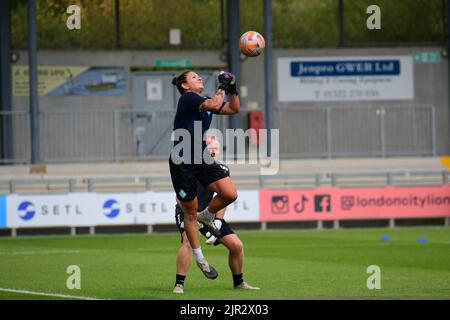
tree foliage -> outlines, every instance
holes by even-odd
[[[124,48],[169,47],[169,31],[172,27],[181,29],[182,45],[188,47],[215,48],[222,47],[226,26],[222,28],[222,10],[226,14],[225,7],[221,10],[222,0],[120,0],[121,44]],[[344,37],[346,45],[359,45],[440,44],[444,42],[445,34],[443,0],[344,0]],[[112,48],[116,47],[115,12],[115,0],[37,0],[38,47],[47,49],[66,48]],[[339,27],[338,0],[273,0],[273,46],[278,48],[305,47],[337,47],[339,42]],[[27,0],[13,0],[12,5],[12,29],[13,47],[18,48],[26,48],[28,35],[27,26]],[[240,17],[241,31],[255,30],[263,34],[263,0],[240,0]],[[366,25],[367,15],[366,10],[372,3],[381,7],[382,30],[367,30]],[[66,29],[67,7],[73,4],[81,5],[81,30],[70,30]]]
[[[442,0],[404,0],[400,1],[384,0],[345,0],[345,35],[347,43],[352,44],[382,44],[409,43],[443,43],[445,34],[443,14],[444,10]],[[367,18],[366,9],[370,4],[377,4],[381,10],[381,30],[369,30],[365,27]]]

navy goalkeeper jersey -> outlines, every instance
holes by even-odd
[[[191,153],[190,159],[184,158],[182,150],[177,154],[183,158],[186,163],[187,159],[192,164],[202,162],[202,156],[207,144],[203,139],[203,134],[209,129],[212,119],[213,113],[208,111],[199,112],[199,107],[208,97],[199,95],[199,94],[192,92],[186,92],[181,95],[178,102],[176,114],[175,116],[173,130],[184,129],[188,131],[190,135]],[[197,125],[201,124],[201,135],[194,136],[194,125],[197,121]],[[197,154],[194,153],[194,144],[197,144],[201,146],[198,150]],[[183,138],[179,138],[179,141],[174,141],[174,147],[182,142]]]

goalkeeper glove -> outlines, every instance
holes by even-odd
[[[234,87],[236,82],[235,79],[235,75],[230,72],[225,71],[221,71],[219,74],[218,78],[219,84],[219,89],[220,89],[224,90],[226,94],[228,94],[230,89],[230,86],[234,85]]]

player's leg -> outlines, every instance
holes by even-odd
[[[192,249],[186,236],[186,232],[182,232],[182,244],[179,249],[176,259],[176,280],[173,292],[176,293],[184,293],[184,282],[188,271],[191,265],[192,261]]]
[[[184,214],[184,225],[186,236],[192,248],[192,252],[193,252],[196,258],[196,262],[198,266],[207,278],[212,279],[217,278],[218,274],[216,270],[209,264],[203,255],[201,248],[198,230],[197,213],[197,196],[193,200],[187,201],[182,201],[179,199],[179,203]]]
[[[187,272],[191,265],[192,261],[192,249],[186,236],[186,233],[183,233],[182,238],[183,236],[183,242],[179,249],[177,256],[176,262],[177,270],[177,274],[186,276]]]
[[[229,251],[229,266],[232,273],[233,279],[233,285],[235,289],[259,290],[259,287],[254,287],[245,282],[243,278],[244,252],[243,244],[239,237],[234,233],[218,239],[218,242],[222,243]]]
[[[194,174],[192,166],[187,166],[182,164],[177,165],[170,160],[169,161],[170,172],[173,186],[177,197],[178,203],[181,208],[184,215],[183,220],[186,236],[191,246],[193,252],[196,258],[196,263],[207,278],[213,279],[217,278],[218,275],[216,270],[211,266],[209,264],[202,253],[198,231],[197,214],[198,202],[196,194],[197,192],[197,181]]]
[[[228,262],[229,260],[229,266],[233,276],[233,284],[234,288],[239,289],[249,289],[258,290],[259,288],[251,286],[243,279],[244,251],[242,242],[231,227],[223,218],[225,210],[220,210],[217,215],[220,218],[214,221],[220,221],[220,226],[221,236],[213,242],[210,242],[216,245],[223,244],[229,251]],[[210,227],[204,227],[200,229],[201,233],[209,239],[207,241],[215,237],[208,233],[210,232]]]
[[[198,233],[197,212],[198,205],[197,196],[193,200],[185,201],[178,201],[182,210],[184,214],[184,227],[187,238],[190,244],[193,249],[200,247],[200,241]]]
[[[218,240],[221,243],[229,250],[229,257],[228,261],[230,269],[233,275],[238,275],[243,273],[244,250],[242,242],[236,234],[230,234]]]
[[[215,192],[216,194],[209,204],[207,208],[198,214],[198,220],[215,230],[216,228],[213,222],[218,212],[233,202],[237,199],[237,192],[233,182],[232,181],[229,176],[229,169],[225,164],[214,163],[209,165],[203,165],[202,171],[199,172],[197,176],[198,180],[202,185],[207,187],[211,191]]]
[[[236,200],[238,196],[237,193],[236,188],[230,177],[226,177],[209,184],[208,188],[216,193],[216,195],[211,201],[208,207],[209,212],[216,213],[225,208]]]
[[[184,215],[178,203],[175,208],[175,221],[181,237],[181,245],[178,252],[176,259],[176,278],[173,293],[184,293],[184,282],[189,268],[192,262],[192,249],[186,236],[184,225]]]
[[[220,226],[217,226],[218,219],[214,220],[214,218],[222,217],[223,219],[223,215],[220,216],[221,213],[219,212],[215,214],[207,214],[203,211],[207,208],[214,196],[214,192],[209,189],[205,186],[198,182],[197,187],[198,208],[199,214],[196,216],[199,221],[210,229],[209,231],[212,235],[210,239],[213,243],[220,235]],[[211,244],[207,242],[206,244]],[[204,216],[209,215],[211,216]]]
[[[210,228],[211,232],[214,236],[210,239],[220,237],[220,221],[216,220],[218,212],[223,209],[229,204],[236,200],[237,196],[236,190],[229,177],[229,168],[224,164],[218,162],[214,161],[215,162],[208,164],[205,163],[201,165],[201,170],[195,175],[199,182],[199,203],[200,212],[198,215],[198,220],[206,226]],[[210,136],[206,140],[207,147],[213,159],[217,158],[219,151],[219,145],[214,136]],[[218,193],[212,207],[210,207],[214,192]],[[201,194],[206,195],[202,198],[207,200],[207,202],[202,201]],[[218,226],[213,222],[218,222]]]

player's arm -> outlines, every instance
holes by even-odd
[[[237,85],[235,75],[230,72],[221,72],[219,76],[219,80],[222,80],[226,89],[226,93],[230,95],[230,102],[224,104],[221,109],[220,109],[214,113],[218,114],[231,115],[236,114],[240,112],[240,102],[238,94]]]
[[[218,91],[212,99],[208,99],[203,102],[198,111],[211,111],[217,114],[234,114],[240,112],[240,104],[236,87],[236,80],[234,74],[229,72],[221,71],[218,76],[219,86]],[[224,100],[226,94],[231,94],[231,99],[229,103],[226,103]]]
[[[215,112],[218,114],[225,115],[231,115],[236,114],[240,112],[240,101],[238,95],[233,94],[232,96],[231,94],[230,102],[225,103],[223,107],[219,110]]]
[[[199,107],[199,112],[206,111],[218,112],[224,105],[225,94],[226,96],[225,90],[219,87],[219,88],[216,93],[212,98],[208,99],[205,100]]]

